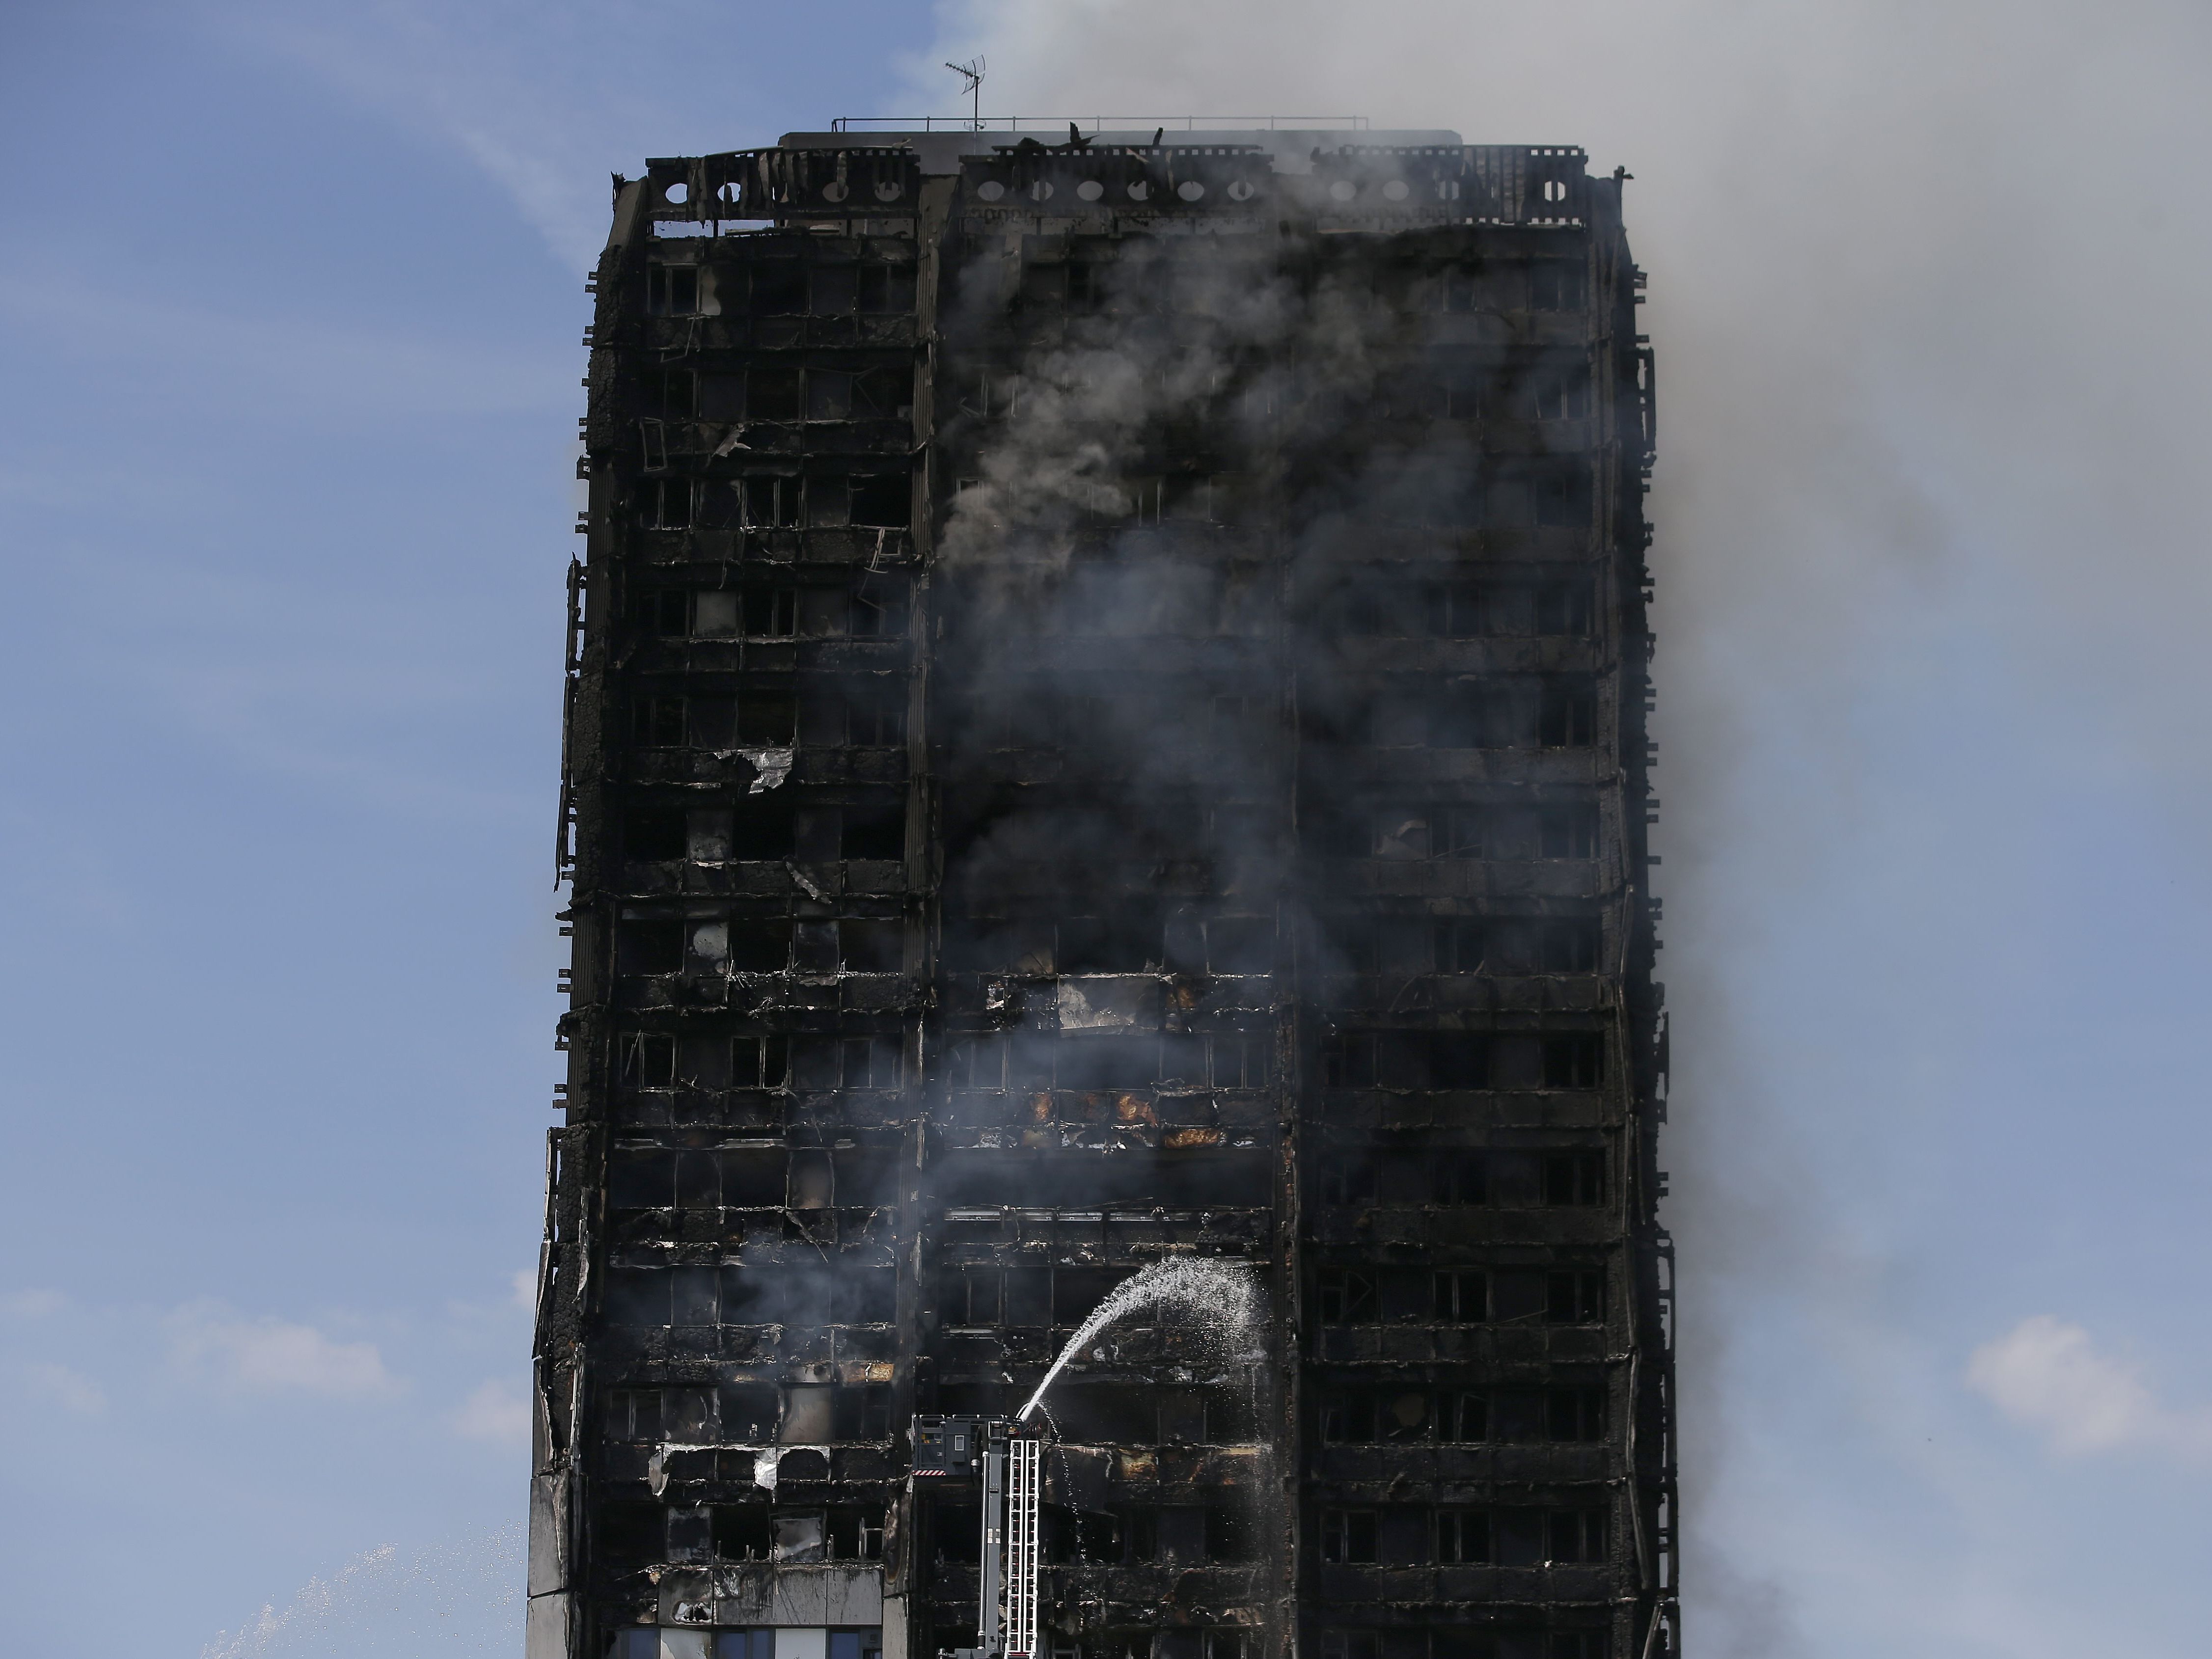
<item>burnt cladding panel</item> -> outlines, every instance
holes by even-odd
[[[659,1622],[792,1623],[787,1604],[873,1643],[902,1481],[899,1172],[916,1131],[927,891],[915,854],[917,634],[925,624],[915,496],[918,175],[896,154],[765,152],[665,162],[617,191],[616,229],[593,279],[585,556],[576,568],[563,782],[563,861],[571,874],[568,1127],[558,1134],[543,1308],[531,1652],[600,1656]]]

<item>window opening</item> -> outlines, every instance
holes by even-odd
[[[1546,1322],[1556,1324],[1592,1324],[1603,1322],[1605,1316],[1604,1273],[1601,1268],[1553,1270],[1546,1275]]]
[[[1595,741],[1596,704],[1593,689],[1584,684],[1553,682],[1544,686],[1540,702],[1538,744],[1544,747],[1588,747]]]
[[[847,1089],[894,1089],[901,1086],[903,1062],[903,1042],[895,1034],[840,1038],[841,1081]]]
[[[911,313],[915,307],[915,271],[908,265],[864,265],[859,268],[856,294],[857,308],[863,313],[898,314]]]
[[[652,529],[686,529],[692,526],[694,515],[694,484],[691,479],[660,477],[641,480],[641,508],[645,527]]]
[[[1433,1199],[1437,1204],[1449,1206],[1484,1206],[1489,1202],[1488,1158],[1480,1151],[1434,1154],[1431,1165],[1433,1174]]]
[[[902,684],[852,690],[846,696],[846,743],[857,746],[896,747],[905,742],[906,693]]]
[[[907,596],[903,588],[886,586],[858,589],[851,596],[848,631],[853,637],[867,639],[902,637],[907,630]]]
[[[1586,637],[1592,633],[1591,588],[1586,580],[1545,583],[1534,589],[1535,630],[1539,635]]]
[[[800,479],[780,475],[756,475],[744,478],[740,505],[744,526],[758,528],[795,528],[799,522]]]
[[[1375,1279],[1370,1273],[1352,1269],[1330,1268],[1322,1270],[1318,1278],[1318,1312],[1321,1322],[1327,1325],[1357,1325],[1374,1323],[1379,1316]]]
[[[1470,974],[1480,971],[1486,961],[1487,932],[1483,917],[1454,917],[1439,920],[1434,926],[1434,945],[1437,972],[1449,974]]]
[[[1603,1079],[1603,1043],[1601,1036],[1594,1033],[1578,1033],[1544,1038],[1541,1049],[1544,1086],[1547,1088],[1590,1088],[1599,1086]]]
[[[754,638],[779,638],[793,636],[797,629],[797,592],[791,588],[754,588],[745,590],[741,593],[744,635]]]
[[[1331,1509],[1323,1510],[1322,1529],[1322,1559],[1331,1564],[1366,1564],[1376,1561],[1377,1516],[1374,1510]]]
[[[1596,855],[1598,815],[1595,805],[1580,804],[1542,808],[1538,816],[1540,856],[1548,859],[1587,859]]]
[[[696,266],[653,264],[647,267],[647,311],[649,315],[668,317],[692,316],[699,313],[699,270]]]
[[[1478,1269],[1458,1269],[1437,1272],[1432,1279],[1435,1319],[1440,1323],[1468,1324],[1486,1322],[1490,1316],[1488,1273]]]
[[[1600,923],[1595,917],[1547,918],[1535,927],[1535,964],[1539,971],[1549,974],[1587,974],[1597,970],[1601,941]]]
[[[1492,1557],[1489,1516],[1485,1510],[1438,1510],[1434,1516],[1434,1559],[1442,1564],[1488,1563]]]
[[[1547,311],[1575,311],[1585,308],[1586,272],[1583,264],[1559,260],[1538,260],[1530,266],[1531,305],[1533,309]]]
[[[1551,1206],[1592,1206],[1604,1203],[1606,1158],[1603,1152],[1575,1152],[1547,1155],[1543,1161],[1543,1190],[1545,1204]]]

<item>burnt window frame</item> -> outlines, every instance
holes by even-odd
[[[1598,856],[1601,831],[1600,808],[1595,801],[1543,803],[1535,809],[1536,858],[1547,860],[1586,860]]]
[[[674,1034],[639,1030],[626,1030],[611,1033],[611,1067],[617,1087],[628,1091],[673,1089],[677,1077],[677,1039]]]
[[[1602,1326],[1608,1321],[1608,1276],[1603,1264],[1556,1267],[1545,1271],[1545,1304],[1541,1323],[1551,1326]]]
[[[1606,1037],[1599,1031],[1546,1033],[1540,1040],[1541,1087],[1547,1090],[1578,1090],[1604,1087],[1608,1072]]]
[[[797,474],[777,472],[755,472],[744,475],[737,482],[739,503],[738,521],[740,527],[756,530],[795,530],[804,526],[804,479]]]
[[[1531,940],[1534,972],[1548,975],[1579,975],[1601,972],[1603,962],[1603,931],[1601,917],[1592,915],[1543,916],[1534,919]]]
[[[749,586],[739,590],[738,636],[747,640],[796,638],[799,630],[798,616],[799,593],[796,586],[769,587]]]
[[[852,590],[849,597],[847,636],[859,640],[896,640],[908,636],[912,595],[904,581],[865,581]]]
[[[685,421],[696,419],[699,404],[699,379],[696,371],[686,368],[662,368],[647,371],[639,380],[639,404],[647,419]]]
[[[1322,1509],[1317,1530],[1321,1559],[1324,1565],[1376,1565],[1379,1558],[1380,1510],[1370,1507],[1331,1505]]]
[[[1545,1546],[1544,1565],[1601,1565],[1610,1558],[1610,1517],[1607,1509],[1599,1505],[1549,1509],[1544,1512]]]
[[[903,1036],[896,1033],[849,1033],[837,1037],[839,1087],[847,1090],[863,1089],[889,1091],[904,1088],[906,1080],[906,1053]]]
[[[696,263],[662,260],[648,261],[646,269],[646,315],[657,318],[691,318],[703,314],[701,308],[704,288],[701,267]]]
[[[1601,1206],[1608,1201],[1607,1154],[1603,1149],[1576,1148],[1542,1153],[1540,1174],[1542,1206],[1552,1208]]]
[[[1322,1391],[1316,1405],[1316,1431],[1323,1443],[1343,1445],[1369,1445],[1376,1442],[1374,1392],[1365,1387],[1348,1387]]]
[[[1365,1089],[1376,1087],[1381,1073],[1381,1032],[1361,1029],[1331,1033],[1322,1042],[1322,1087],[1328,1088]]]
[[[1326,1267],[1317,1269],[1315,1285],[1316,1322],[1327,1326],[1351,1328],[1378,1324],[1382,1319],[1378,1278],[1372,1270],[1360,1267]]]
[[[1485,1267],[1457,1267],[1434,1269],[1431,1273],[1431,1323],[1442,1326],[1461,1327],[1489,1324],[1493,1319],[1493,1274]]]
[[[1482,1444],[1490,1443],[1494,1431],[1490,1392],[1487,1389],[1458,1389],[1446,1390],[1438,1396],[1437,1438],[1441,1442],[1459,1444]]]
[[[1596,634],[1596,613],[1592,580],[1586,576],[1548,579],[1531,585],[1531,627],[1535,638],[1590,639]]]
[[[687,476],[667,476],[638,478],[638,515],[641,529],[651,531],[686,531],[695,527],[697,514],[696,481]]]
[[[1349,1149],[1339,1149],[1323,1163],[1317,1182],[1317,1199],[1324,1206],[1344,1207],[1372,1207],[1378,1202],[1378,1169],[1376,1161],[1371,1155],[1353,1152]]]
[[[1451,975],[1480,974],[1490,967],[1491,930],[1486,917],[1477,915],[1437,916],[1431,921],[1432,959],[1436,974]]]
[[[1540,687],[1537,702],[1536,747],[1565,750],[1597,746],[1600,721],[1599,689],[1595,679],[1579,676],[1551,676]]]
[[[730,1089],[774,1091],[784,1090],[789,1080],[789,1037],[783,1032],[740,1033],[730,1036]]]
[[[1431,1205],[1438,1207],[1465,1208],[1490,1206],[1492,1201],[1489,1153],[1480,1149],[1452,1149],[1435,1152],[1430,1157]]]
[[[1528,381],[1530,413],[1538,422],[1588,420],[1593,404],[1593,374],[1587,359],[1546,362],[1540,365]]]
[[[855,312],[857,315],[878,317],[911,315],[916,311],[918,289],[917,270],[913,264],[889,261],[868,261],[858,264],[856,275]]]
[[[1576,259],[1537,258],[1528,261],[1528,289],[1530,310],[1565,313],[1587,310],[1589,303],[1589,273],[1586,263]]]
[[[908,740],[909,688],[902,677],[890,680],[867,680],[848,684],[840,694],[842,736],[844,746],[892,749],[903,748]]]
[[[1494,1553],[1490,1510],[1483,1506],[1443,1505],[1431,1510],[1430,1540],[1431,1559],[1437,1565],[1486,1565],[1492,1562]]]
[[[1607,1440],[1610,1425],[1609,1391],[1603,1383],[1556,1385],[1545,1389],[1545,1431],[1547,1442],[1556,1444],[1598,1443]]]

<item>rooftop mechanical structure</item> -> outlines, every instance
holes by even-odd
[[[1656,1216],[1666,1059],[1649,875],[1652,380],[1616,176],[1591,176],[1581,150],[1369,130],[815,132],[618,177],[588,346],[558,847],[573,953],[538,1298],[528,1650],[532,1659],[916,1659],[998,1643],[1060,1659],[1641,1659],[1678,1652],[1669,1249]],[[987,1543],[979,1481],[944,1478],[945,1436],[1009,1424],[1077,1328],[1131,1273],[1181,1259],[1249,1274],[1262,1316],[1237,1343],[1175,1310],[1140,1309],[1096,1334],[1016,1436],[1035,1603],[977,1616],[1006,1545]]]

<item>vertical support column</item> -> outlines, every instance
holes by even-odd
[[[981,1659],[1001,1659],[1004,1653],[1004,1626],[1001,1614],[1002,1561],[1005,1547],[1004,1488],[1006,1458],[1006,1434],[1003,1425],[991,1424],[986,1430],[980,1569],[981,1583],[978,1613],[978,1652]]]

